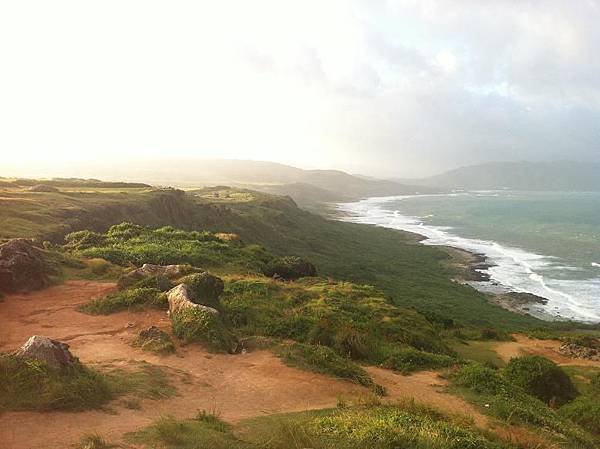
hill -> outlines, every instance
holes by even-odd
[[[95,191],[41,192],[6,188],[0,197],[0,240],[15,237],[30,237],[62,244],[64,234],[85,229],[104,233],[111,225],[125,221],[156,227],[169,225],[186,230],[202,230],[237,233],[246,243],[261,244],[276,255],[296,255],[305,257],[317,265],[322,275],[377,286],[398,304],[420,310],[433,320],[448,326],[454,323],[478,327],[522,328],[540,326],[544,323],[530,317],[515,314],[490,303],[484,295],[452,280],[456,273],[449,263],[450,256],[442,249],[416,244],[417,239],[411,234],[383,228],[329,220],[301,209],[288,197],[275,196],[248,190],[223,187],[214,187],[185,192],[172,189],[99,189]]]
[[[414,185],[422,185],[432,187],[471,190],[497,190],[501,189],[549,191],[600,191],[600,163],[592,163],[562,161],[558,162],[495,162],[459,168],[442,174],[418,180],[403,180]]]

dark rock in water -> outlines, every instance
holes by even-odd
[[[513,300],[515,304],[520,304],[524,305],[533,303],[545,305],[548,301],[548,299],[538,296],[534,294],[521,292],[511,292],[506,294]]]
[[[0,292],[9,293],[34,290],[44,288],[50,284],[49,276],[50,270],[46,262],[42,251],[34,246],[31,240],[25,239],[13,239],[0,246]]]
[[[13,354],[17,357],[28,360],[35,360],[44,362],[49,366],[56,369],[60,369],[64,367],[72,365],[78,361],[69,351],[69,345],[65,343],[51,339],[47,337],[34,335],[18,350]]]

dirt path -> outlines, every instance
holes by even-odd
[[[508,362],[512,358],[524,355],[540,355],[550,359],[559,365],[570,366],[591,366],[600,367],[600,362],[591,360],[579,359],[568,357],[558,352],[561,342],[557,340],[542,340],[531,338],[525,335],[519,334],[514,334],[516,341],[512,342],[501,342],[495,348],[496,352],[504,361]]]
[[[142,400],[140,410],[127,409],[116,401],[110,404],[111,411],[61,412],[8,412],[0,416],[0,445],[2,449],[64,449],[86,434],[97,432],[117,442],[124,433],[136,430],[162,415],[185,417],[194,416],[198,410],[218,411],[225,420],[235,422],[249,417],[335,406],[339,397],[364,394],[367,390],[351,383],[287,367],[269,351],[258,351],[237,355],[212,355],[195,345],[178,348],[177,355],[157,356],[143,352],[129,345],[141,329],[154,324],[168,331],[171,326],[165,313],[160,311],[123,312],[106,316],[90,316],[77,311],[77,306],[95,297],[104,296],[116,287],[112,284],[83,281],[71,281],[62,285],[25,295],[12,295],[0,304],[0,351],[14,350],[24,343],[30,335],[41,334],[69,343],[74,354],[87,364],[103,363],[124,364],[141,360],[165,367],[178,391],[177,397],[161,400]],[[478,425],[485,426],[488,420],[462,399],[443,393],[444,382],[431,372],[423,372],[406,377],[378,368],[367,368],[377,382],[386,386],[391,400],[409,396],[449,412],[472,415]]]

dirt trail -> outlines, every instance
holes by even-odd
[[[541,340],[533,338],[520,334],[514,334],[516,341],[512,342],[501,342],[494,349],[502,359],[507,362],[512,358],[524,355],[540,355],[550,359],[559,365],[570,366],[593,366],[600,367],[600,362],[589,360],[572,358],[564,355],[558,352],[561,342],[557,340]]]
[[[117,442],[124,433],[133,431],[166,414],[187,418],[204,409],[218,411],[225,420],[235,422],[249,417],[335,406],[339,397],[364,394],[367,390],[351,383],[287,367],[269,351],[258,351],[237,355],[211,355],[195,344],[179,348],[176,355],[156,356],[134,348],[129,344],[141,329],[154,324],[168,331],[171,325],[163,311],[123,312],[106,316],[90,316],[77,311],[77,306],[115,290],[114,284],[85,281],[70,281],[64,284],[29,294],[8,296],[0,305],[0,351],[11,351],[23,344],[30,335],[41,334],[69,343],[74,354],[87,364],[110,363],[118,365],[141,360],[165,367],[178,391],[177,397],[161,400],[142,400],[139,411],[126,408],[116,401],[110,404],[111,413],[106,411],[66,412],[10,412],[0,415],[0,440],[2,449],[64,449],[80,439],[82,435],[97,432]],[[472,415],[478,425],[485,426],[488,420],[462,399],[443,393],[444,381],[431,372],[423,372],[406,377],[378,368],[367,368],[376,380],[387,388],[391,400],[410,396],[450,412]]]

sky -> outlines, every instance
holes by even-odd
[[[600,2],[593,0],[376,0],[354,1],[318,0],[162,1],[146,0],[60,1],[0,0],[0,172],[34,166],[60,166],[70,161],[114,161],[164,157],[229,158],[277,161],[305,168],[336,168],[369,175],[411,177],[429,175],[460,166],[499,160],[600,160]]]

